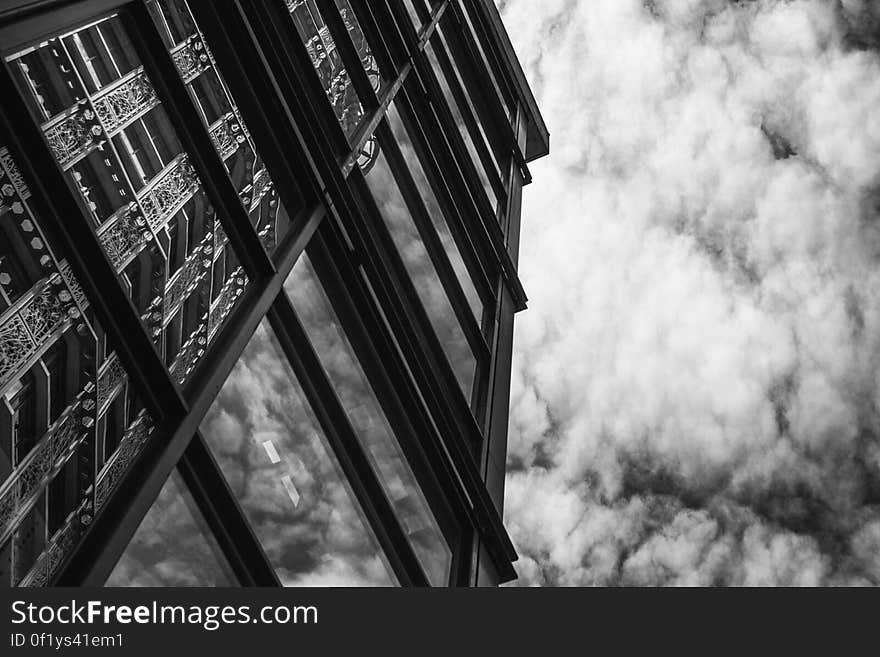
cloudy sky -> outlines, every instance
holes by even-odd
[[[532,165],[535,182],[525,193],[521,274],[532,302],[517,324],[505,517],[519,552],[520,583],[532,585],[820,585],[880,583],[880,390],[877,379],[880,339],[880,58],[877,53],[880,3],[867,0],[496,0],[551,131],[551,157]]]

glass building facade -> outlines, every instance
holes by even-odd
[[[492,586],[514,577],[515,552],[501,521],[514,314],[527,304],[516,270],[522,187],[531,181],[527,162],[547,154],[550,138],[491,0],[77,0],[23,0],[0,3],[0,558],[0,586],[93,585],[122,586]]]

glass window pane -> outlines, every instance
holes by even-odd
[[[477,323],[482,323],[483,304],[442,210],[406,128],[401,115],[397,109],[395,100],[389,108],[387,119],[400,149],[416,184],[429,215],[443,245],[444,249],[467,299]]]
[[[392,586],[396,581],[346,481],[301,388],[269,325],[263,320],[201,425],[202,433],[284,586]]]
[[[365,174],[366,181],[430,320],[437,336],[452,367],[466,399],[470,400],[474,385],[477,361],[420,234],[379,143],[380,147],[369,169]]]
[[[452,553],[369,383],[353,350],[307,257],[303,255],[299,259],[284,286],[353,426],[394,509],[431,584],[442,587],[448,584],[452,558]]]
[[[438,58],[437,51],[439,47],[439,37],[435,34],[426,46],[424,51],[439,83],[442,93],[451,112],[454,121],[460,133],[477,173],[493,212],[497,212],[499,205],[499,200],[469,129],[463,118],[462,111],[457,102],[450,85]]]
[[[105,585],[117,587],[152,586],[182,587],[187,586],[202,586],[211,587],[236,585],[235,577],[180,474],[175,470],[168,479],[112,572]]]
[[[290,221],[287,210],[280,201],[274,184],[257,150],[252,138],[226,85],[203,35],[200,31],[186,0],[153,0],[149,5],[151,15],[170,50],[183,80],[187,83],[192,99],[213,139],[216,149],[223,159],[231,180],[267,252],[271,254],[290,229]]]
[[[95,515],[99,511],[153,431],[153,423],[102,327],[66,260],[49,238],[50,234],[18,166],[0,137],[0,284],[0,586],[47,584]]]
[[[329,30],[313,0],[286,0],[288,9],[300,37],[305,45],[323,87],[345,135],[351,139],[365,114],[363,108]],[[361,47],[365,49],[361,59],[369,73],[375,64],[368,63],[367,56],[373,61],[368,46],[364,40]],[[354,13],[347,7],[349,30],[360,32],[360,28],[351,19]],[[380,78],[377,70],[372,79],[377,90]]]
[[[505,184],[508,177],[510,156],[505,150],[492,141],[487,134],[484,121],[492,121],[491,116],[486,116],[481,110],[485,109],[485,104],[479,101],[499,102],[496,88],[491,90],[471,79],[477,74],[478,63],[471,61],[463,41],[455,30],[455,23],[451,22],[451,17],[446,17],[438,27],[436,37],[443,45],[449,56],[451,67],[458,86],[465,91],[466,103],[475,120],[479,135],[472,136],[485,147],[491,158],[490,168]],[[470,69],[471,75],[466,77],[463,73],[462,59],[467,62],[466,66]],[[461,59],[454,58],[457,53]]]
[[[209,200],[117,16],[110,16],[83,28],[40,43],[7,58],[23,93],[39,118],[54,116],[41,125],[54,155],[79,192],[83,210],[92,218],[95,230],[156,347],[177,383],[185,383],[244,290],[246,279]],[[211,298],[212,273],[221,259],[225,270],[223,293]],[[185,319],[180,338],[169,339],[168,326],[177,315]],[[172,240],[178,252],[172,255]]]

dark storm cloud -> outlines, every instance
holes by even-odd
[[[520,551],[522,584],[876,584],[880,578],[880,392],[877,375],[880,352],[880,241],[877,198],[880,187],[880,60],[876,52],[877,4],[868,1],[574,0],[508,0],[498,3],[555,139],[550,159],[533,165],[536,184],[526,192],[521,269],[532,304],[517,324],[506,519]]]

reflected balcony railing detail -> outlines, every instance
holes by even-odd
[[[201,184],[195,171],[191,164],[187,155],[181,154],[139,194],[139,199],[151,228],[156,231],[187,202],[200,189]]]
[[[172,57],[180,75],[184,82],[189,83],[212,65],[201,38],[194,36],[175,48],[171,50]]]
[[[77,106],[72,113],[47,124],[43,128],[49,146],[62,168],[66,168],[88,152],[104,132],[102,127],[95,119],[94,110]]]
[[[143,246],[152,241],[154,234],[148,229],[147,222],[140,213],[141,209],[136,202],[132,202],[109,219],[99,230],[99,239],[104,250],[117,272],[121,272],[141,250]]]
[[[42,116],[44,134],[59,165],[68,173],[94,223],[96,235],[159,352],[169,365],[178,358],[174,351],[183,347],[178,336],[193,334],[198,316],[209,314],[210,281],[217,277],[210,271],[206,277],[195,273],[206,252],[204,243],[220,221],[200,181],[118,16],[113,15],[9,56],[12,71],[33,110]],[[168,47],[170,54],[183,80],[193,89],[202,88],[213,78],[215,65],[200,34],[190,34]],[[204,126],[230,170],[240,171],[248,134],[232,107]],[[261,206],[254,214],[271,223],[278,215],[274,189],[265,183],[265,169],[260,165],[255,176],[245,176],[238,188],[244,208],[250,212],[255,198]],[[200,297],[192,312],[179,313],[186,326],[175,325],[170,335],[167,320],[194,294]],[[229,252],[220,265],[224,274],[239,265],[231,244],[220,247]],[[208,258],[209,268],[220,258]],[[185,261],[184,273],[178,272]]]
[[[346,136],[351,138],[366,115],[356,92],[348,72],[345,68],[335,42],[316,5],[314,0],[288,0],[286,4],[333,110]],[[337,0],[340,15],[374,91],[379,92],[382,82],[378,64],[347,0]]]
[[[215,302],[212,303],[208,323],[208,331],[209,341],[215,337],[217,330],[223,322],[244,290],[247,280],[242,268],[238,267],[224,285]]]
[[[35,588],[47,586],[58,569],[65,559],[73,550],[91,520],[91,502],[84,500],[77,509],[70,513],[62,527],[51,538],[46,548],[41,554],[29,572],[20,582],[19,586]]]
[[[125,78],[121,78],[118,82],[103,89],[101,94],[95,97],[92,102],[99,118],[108,136],[112,136],[135,119],[145,114],[160,103],[153,87],[142,70],[138,69]]]
[[[96,423],[96,406],[94,398],[94,387],[90,382],[62,415],[48,430],[19,466],[0,488],[0,544],[4,543],[24,515],[52,477],[66,462],[80,442],[86,438],[89,430]]]
[[[125,434],[127,409],[140,416],[139,422],[151,422],[137,401],[124,369],[111,348],[106,359],[99,345],[108,341],[91,312],[89,302],[66,260],[57,258],[31,205],[31,193],[7,148],[0,146],[0,238],[3,254],[0,258],[0,385],[0,555],[0,585],[40,585],[48,583],[74,547],[93,517],[96,476],[107,454],[110,459],[118,436]],[[56,524],[45,513],[50,508],[63,512],[63,522]],[[110,409],[123,394],[112,423],[109,419]],[[8,267],[20,277],[16,281],[7,271]],[[38,409],[37,399],[49,400]],[[64,486],[53,486],[63,478]]]
[[[278,200],[274,185],[221,74],[203,34],[199,29],[187,3],[183,0],[157,0],[148,4],[155,22],[161,33],[178,68],[181,78],[188,86],[192,100],[203,120],[218,153],[223,160],[230,178],[238,193],[242,204],[267,251],[272,252],[289,227],[287,212]],[[261,239],[266,235],[271,235],[271,239]]]
[[[209,129],[215,147],[222,159],[227,160],[247,139],[241,128],[238,118],[234,113],[229,112],[213,123]]]
[[[168,320],[176,313],[182,302],[192,294],[197,288],[210,274],[214,249],[214,237],[212,233],[208,233],[200,244],[195,247],[180,270],[174,274],[166,286],[164,301],[164,323],[167,324]]]
[[[99,371],[97,387],[97,402],[100,414],[104,412],[108,406],[120,391],[127,380],[127,374],[121,362],[115,352],[109,355]]]
[[[155,432],[155,427],[150,416],[143,410],[125,433],[118,447],[98,475],[95,490],[95,508],[98,512],[106,502],[110,494],[114,490],[132,462],[149,438]]]
[[[18,371],[41,352],[46,345],[81,315],[73,297],[60,274],[56,272],[51,278],[40,282],[0,317],[0,388],[14,378]]]
[[[204,320],[208,318],[203,319],[179,350],[176,358],[169,368],[169,372],[172,378],[179,383],[184,382],[188,377],[201,357],[204,355],[208,340],[208,325]]]

